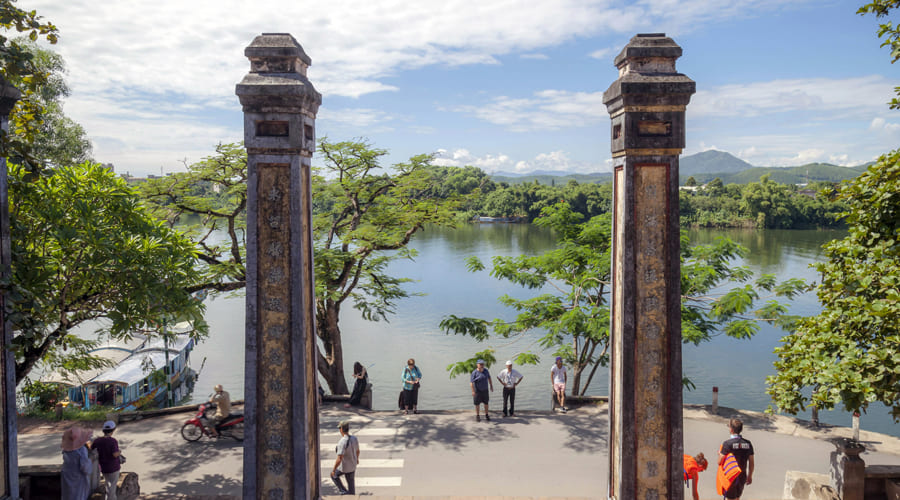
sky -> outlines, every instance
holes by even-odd
[[[243,121],[234,86],[250,69],[242,51],[261,32],[291,32],[312,60],[308,78],[324,98],[316,121],[317,135],[335,141],[363,138],[391,152],[385,163],[400,162],[413,155],[433,152],[437,165],[476,165],[489,172],[524,172],[543,170],[590,173],[610,170],[609,119],[601,94],[618,76],[612,60],[635,33],[667,33],[684,49],[676,67],[697,82],[697,91],[687,108],[687,155],[711,149],[727,151],[757,166],[793,166],[817,161],[849,166],[864,163],[897,146],[900,135],[900,112],[887,109],[900,71],[876,37],[878,19],[855,14],[863,0],[478,0],[157,0],[149,3],[124,0],[18,0],[19,8],[33,9],[60,29],[60,39],[53,48],[66,59],[71,96],[65,101],[65,113],[84,126],[94,145],[94,158],[136,176],[175,172],[214,153],[216,143],[241,141]]]

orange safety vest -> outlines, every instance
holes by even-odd
[[[728,491],[733,483],[742,472],[733,454],[727,454],[725,459],[719,467],[717,471],[716,485],[718,494],[723,495]]]
[[[693,456],[685,454],[683,455],[684,473],[684,481],[686,482],[691,479],[698,480],[698,475],[701,470],[700,466],[697,463]]]

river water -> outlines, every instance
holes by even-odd
[[[524,298],[537,293],[491,278],[487,272],[471,273],[466,270],[465,259],[474,254],[487,264],[494,255],[538,254],[554,247],[552,234],[543,228],[526,224],[482,224],[450,229],[431,228],[417,235],[411,245],[419,251],[415,261],[395,261],[389,269],[392,274],[417,280],[407,285],[410,292],[425,294],[402,300],[388,322],[367,322],[347,303],[341,317],[346,369],[351,372],[354,360],[369,366],[370,381],[374,386],[374,409],[383,410],[395,409],[400,386],[400,376],[406,360],[413,356],[423,373],[420,409],[467,409],[472,407],[467,377],[449,378],[447,366],[488,348],[494,349],[498,363],[490,369],[495,378],[506,359],[527,350],[542,354],[540,366],[516,366],[525,377],[517,392],[517,409],[549,409],[551,352],[543,352],[535,343],[541,332],[533,332],[514,340],[493,339],[480,344],[471,339],[441,333],[438,322],[447,315],[512,319],[515,313],[496,301],[503,293]],[[765,410],[770,402],[765,390],[765,377],[773,373],[774,349],[785,332],[765,324],[753,340],[737,340],[721,336],[699,346],[684,345],[684,374],[696,384],[696,389],[684,393],[685,403],[710,404],[712,387],[719,387],[719,405],[752,410]],[[708,243],[720,236],[728,236],[750,250],[741,263],[757,274],[772,273],[780,279],[798,277],[813,281],[817,275],[808,265],[822,258],[821,244],[845,234],[839,231],[803,230],[693,230],[690,234],[693,243]],[[243,396],[244,330],[244,310],[243,295],[209,299],[207,317],[210,327],[210,338],[195,349],[192,361],[195,370],[203,364],[194,401],[205,399],[215,383],[222,383],[235,399]],[[880,404],[861,418],[861,428],[900,436],[900,429]],[[814,292],[797,298],[790,306],[792,314],[811,315],[819,310]],[[608,369],[600,368],[591,384],[587,394],[605,396],[608,392]],[[850,426],[851,418],[846,412],[822,412],[821,421]],[[501,391],[498,383],[491,399],[494,410],[502,406]]]

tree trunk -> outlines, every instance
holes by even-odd
[[[324,313],[317,316],[317,333],[323,343],[325,363],[319,363],[318,368],[320,373],[327,383],[332,394],[349,394],[343,367],[343,356],[341,334],[338,322],[340,309],[339,303],[327,302]]]

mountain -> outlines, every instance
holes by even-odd
[[[694,155],[684,156],[680,159],[679,172],[683,175],[710,174],[731,174],[741,172],[755,167],[754,166],[726,152],[712,150],[708,150]]]

